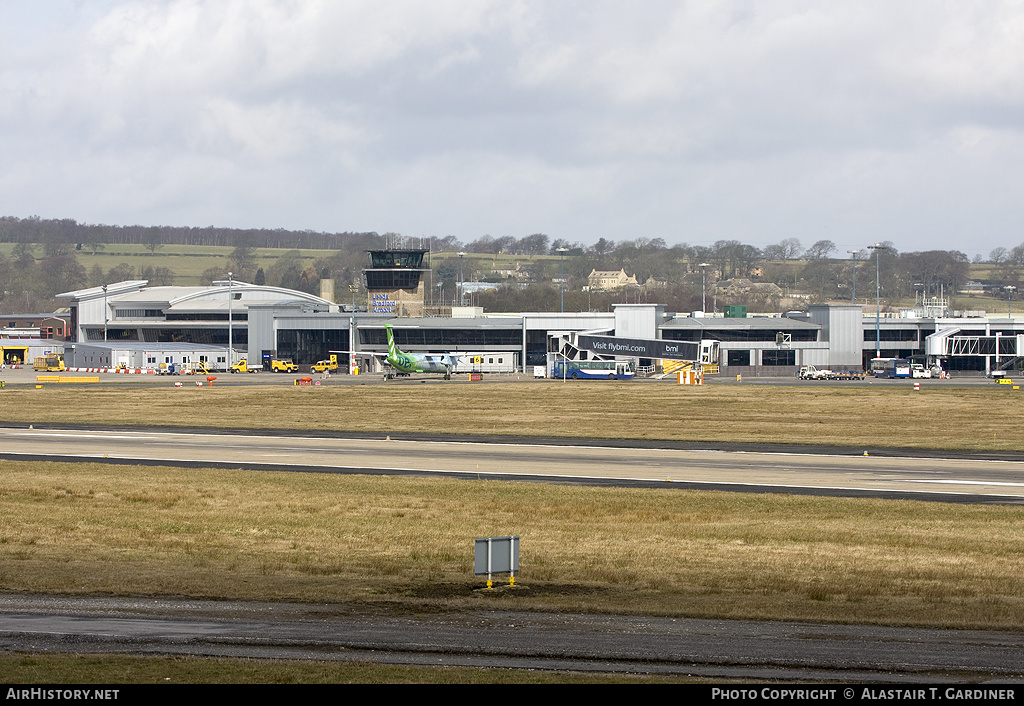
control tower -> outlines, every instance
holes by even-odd
[[[369,250],[370,267],[363,271],[368,296],[367,311],[373,313],[396,315],[400,317],[421,317],[424,312],[424,286],[422,274],[429,271],[429,267],[424,267],[424,258],[430,250],[414,249]]]

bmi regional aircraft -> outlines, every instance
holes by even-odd
[[[457,364],[457,357],[450,354],[433,355],[425,354],[411,354],[403,352],[396,346],[392,329],[390,324],[385,324],[387,336],[388,350],[386,361],[398,374],[423,373],[443,373],[445,381],[450,379],[452,370]],[[392,374],[385,376],[391,378]]]

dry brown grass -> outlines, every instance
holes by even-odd
[[[985,450],[1024,450],[1024,438],[1019,432],[1024,393],[1001,387],[925,387],[921,390],[856,382],[846,386],[781,386],[720,384],[698,387],[644,383],[567,384],[552,382],[524,384],[426,384],[302,387],[276,386],[189,388],[130,386],[81,389],[3,389],[0,420],[30,422],[81,422],[396,432],[401,431],[668,439],[681,440],[882,445]]]
[[[2,461],[0,465],[0,589],[8,591],[172,595],[362,603],[395,609],[504,608],[1024,629],[1024,508],[703,492],[608,489],[500,482],[268,473]],[[485,594],[472,573],[472,538],[516,533],[522,537],[521,589]]]
[[[678,676],[558,672],[554,671],[361,663],[239,659],[186,656],[170,657],[129,655],[61,654],[0,654],[0,684],[73,684],[362,684],[640,684],[695,683],[708,680]],[[122,689],[118,698],[124,702],[126,693]]]

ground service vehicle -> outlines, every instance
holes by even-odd
[[[274,359],[271,362],[271,371],[276,373],[279,372],[284,372],[289,373],[298,372],[298,366],[289,359],[280,360]]]
[[[1024,373],[1024,357],[1016,357],[1005,361],[1000,365],[998,369],[993,370],[988,374],[994,378],[1006,378]],[[933,369],[933,376],[937,375],[941,377],[941,370],[937,370]]]
[[[925,368],[922,364],[914,363],[911,367],[911,376],[916,379],[919,378],[923,379],[932,378],[933,374],[931,368]]]
[[[635,375],[629,362],[621,361],[597,360],[579,361],[570,360],[555,362],[552,369],[552,378],[590,379],[631,379]]]
[[[244,357],[236,364],[231,366],[230,371],[232,373],[258,373],[262,370],[262,366],[258,367],[250,367]]]
[[[911,363],[909,359],[887,358],[873,358],[871,364],[871,369],[876,378],[911,378]]]
[[[843,370],[817,369],[813,366],[804,366],[800,368],[799,377],[802,380],[863,380],[866,376],[861,370]]]
[[[58,356],[47,356],[35,357],[33,366],[35,371],[56,372],[61,372],[65,370],[63,360]]]
[[[321,360],[311,366],[311,371],[322,372],[328,371],[332,372],[336,371],[339,367],[336,354],[331,354],[329,360]]]

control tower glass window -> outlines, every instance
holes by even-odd
[[[425,251],[398,251],[390,250],[388,251],[370,251],[371,263],[371,268],[409,268],[418,269],[422,268]]]

